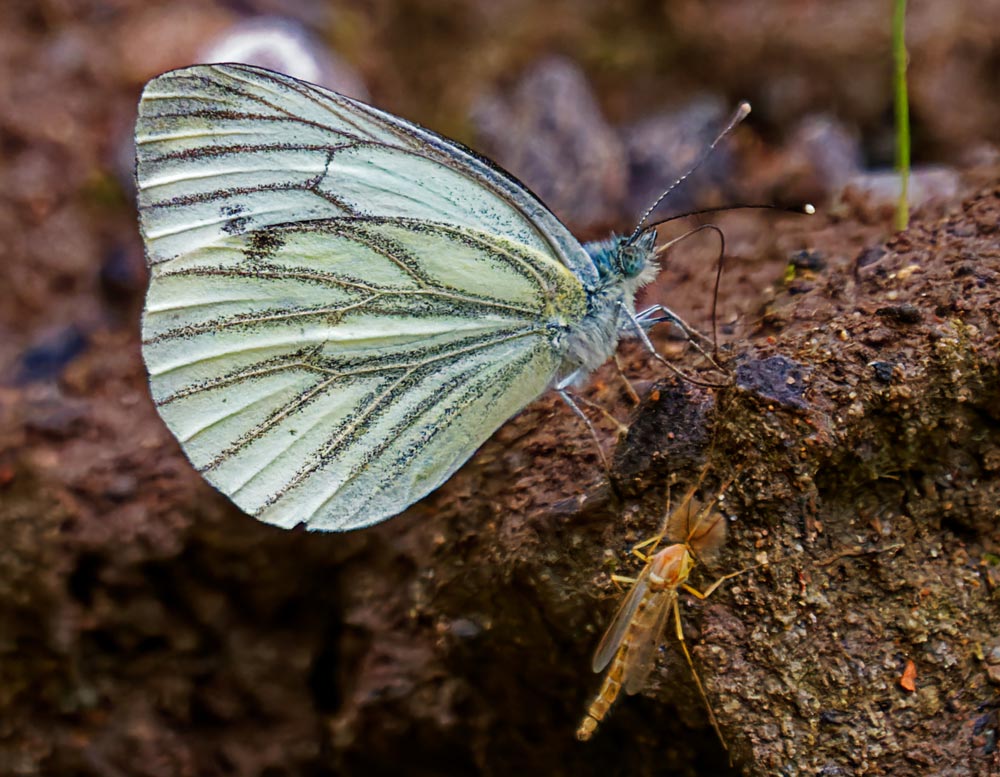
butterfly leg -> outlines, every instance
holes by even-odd
[[[669,308],[661,304],[656,304],[637,313],[635,319],[645,328],[649,328],[658,323],[671,323],[678,327],[689,340],[700,340],[710,346],[711,340],[696,329],[688,324]]]
[[[671,323],[679,328],[695,350],[713,365],[717,369],[722,370],[715,358],[702,347],[702,343],[712,347],[714,354],[717,348],[710,339],[689,325],[675,313],[664,305],[658,304],[637,313],[636,320],[645,330],[659,323]]]
[[[621,308],[636,334],[652,356],[682,379],[696,385],[712,388],[717,388],[723,385],[697,380],[687,375],[667,360],[655,349],[646,332],[643,323],[639,321],[634,313],[628,309],[624,303],[620,303]],[[697,343],[693,338],[688,341],[717,368],[721,369]]]
[[[616,351],[613,355],[613,359],[619,375],[623,382],[630,399],[636,406],[641,402],[638,394],[624,371],[618,355]]]
[[[589,431],[592,438],[595,444],[604,468],[610,477],[611,469],[610,465],[599,437],[593,424],[576,402],[571,394],[564,388],[557,386],[557,390],[560,396],[563,400],[583,422]]]
[[[605,408],[598,403],[591,401],[580,395],[574,395],[575,400],[583,404],[600,412],[610,423],[614,425],[620,438],[628,432],[629,427],[621,422],[616,418]]]

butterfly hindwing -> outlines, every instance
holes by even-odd
[[[144,322],[144,351],[157,408],[203,475],[247,512],[273,524],[342,530],[367,525],[394,515],[444,482],[507,418],[545,390],[560,366],[547,323],[559,315],[583,316],[587,305],[578,280],[556,260],[497,236],[417,220],[345,218],[292,224],[226,237],[175,260],[154,266]]]

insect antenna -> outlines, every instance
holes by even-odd
[[[702,209],[663,219],[647,224],[648,219],[664,199],[696,171],[709,157],[722,140],[728,135],[749,115],[751,108],[749,102],[743,101],[738,106],[726,126],[704,150],[691,166],[662,192],[650,206],[644,211],[631,235],[624,241],[624,245],[631,245],[645,232],[662,223],[689,216],[742,208],[757,208],[787,210],[778,206],[766,205],[737,205],[726,207]],[[686,324],[675,314],[663,307],[663,317],[645,319],[645,325],[669,321],[679,327],[692,345],[715,369],[725,373],[718,361],[719,352],[717,330],[717,306],[725,253],[725,238],[721,229],[714,225],[701,225],[659,247],[656,252],[657,256],[677,242],[706,229],[712,229],[719,235],[721,245],[712,301],[712,351],[710,356],[697,342],[699,337],[705,338]],[[633,318],[633,323],[640,338],[653,355],[681,378],[696,385],[712,388],[725,388],[729,383],[714,383],[693,378],[670,364],[655,351],[638,321]],[[814,213],[815,209],[808,204],[794,210],[795,212]]]
[[[714,286],[711,312],[713,356],[713,361],[717,362],[718,358],[717,317],[717,309],[721,279],[725,257],[725,236],[721,228],[714,227],[720,239],[720,245],[716,276]]]
[[[749,203],[735,203],[737,204],[699,209],[669,216],[650,223],[643,228],[643,232],[669,222],[699,215],[713,214],[735,210],[748,209],[773,210],[798,215],[814,215],[817,211],[811,203],[804,203],[793,206],[783,206],[771,204]]]
[[[624,244],[632,245],[645,230],[644,226],[646,221],[653,212],[666,197],[689,177],[707,160],[718,144],[740,124],[752,110],[749,102],[743,101],[739,105],[727,125],[703,151],[697,160],[665,190],[658,197],[643,213],[634,230]]]
[[[725,236],[721,228],[713,224],[705,224],[694,228],[660,247],[657,251],[657,255],[664,252],[678,242],[706,230],[714,231],[720,239],[720,246],[716,277],[714,286],[711,316],[712,326],[712,355],[710,356],[701,348],[689,332],[685,332],[694,347],[720,372],[724,371],[718,362],[717,315],[717,305],[725,255]],[[649,320],[653,323],[671,322],[676,323],[677,315],[671,315]]]
[[[700,333],[685,324],[673,313],[653,319],[648,319],[646,323],[659,323],[670,322],[679,326],[695,349],[721,372],[725,372],[719,363],[717,310],[721,281],[725,258],[725,233],[715,224],[703,224],[692,229],[658,247],[656,251],[657,256],[667,251],[674,245],[685,239],[705,230],[713,230],[720,238],[720,247],[713,293],[711,314],[712,330],[712,353],[710,357],[697,343]],[[803,215],[811,215],[815,213],[815,207],[808,203],[793,207],[787,207],[765,204],[740,204],[695,210],[661,219],[646,226],[642,231],[646,231],[664,223],[692,216],[741,209],[757,209],[774,210]],[[721,388],[729,384],[711,384],[691,378],[678,369],[667,365],[682,378],[697,385]]]

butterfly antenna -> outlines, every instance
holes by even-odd
[[[752,110],[749,102],[743,101],[739,105],[727,125],[705,149],[700,156],[689,169],[676,179],[647,209],[642,215],[635,229],[626,242],[627,246],[631,244],[642,234],[646,220],[666,197],[696,171],[708,158],[720,142],[740,124]]]
[[[715,227],[720,239],[720,249],[716,277],[714,287],[711,316],[712,328],[713,361],[718,362],[717,316],[717,307],[720,289],[721,277],[723,271],[725,255],[725,236],[721,229],[717,227]]]
[[[659,225],[698,215],[713,214],[738,210],[747,210],[751,209],[776,211],[798,215],[815,215],[816,207],[809,203],[804,203],[794,206],[784,206],[769,204],[737,204],[693,210],[659,219],[646,225],[642,231],[646,231]]]
[[[698,340],[709,341],[706,337],[702,335],[678,318],[677,315],[665,309],[666,315],[652,321],[657,322],[670,322],[676,325],[686,335],[691,346],[700,354],[716,369],[724,373],[725,369],[718,363],[717,314],[717,306],[725,253],[725,238],[721,228],[713,224],[703,224],[692,229],[658,248],[657,255],[661,254],[677,243],[701,232],[708,230],[715,232],[719,237],[721,245],[713,296],[712,311],[711,317],[712,321],[712,351],[711,356],[702,348]],[[706,384],[693,379],[673,367],[671,368],[684,379],[697,385],[707,385],[713,387],[721,387],[726,384]]]
[[[704,224],[664,244],[657,250],[658,254],[668,249],[681,240],[703,230],[708,229],[714,230],[718,234],[721,244],[714,287],[711,317],[712,325],[712,361],[718,362],[717,317],[717,309],[721,280],[725,258],[725,235],[717,225],[711,224]],[[803,215],[813,215],[816,211],[815,207],[807,202],[794,207],[786,207],[764,204],[740,204],[729,206],[696,210],[668,217],[650,224],[644,229],[649,229],[664,223],[692,216],[741,209],[753,209],[774,210]]]

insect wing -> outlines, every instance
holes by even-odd
[[[627,694],[635,694],[644,687],[655,664],[656,651],[663,640],[663,632],[677,594],[675,589],[667,589],[655,594],[648,603],[648,608],[644,614],[643,623],[637,624],[632,636],[631,648],[626,657],[622,683]]]
[[[544,390],[560,365],[544,326],[553,295],[569,274],[560,264],[491,236],[419,222],[335,219],[290,225],[229,237],[172,262],[154,266],[144,322],[144,349],[154,401],[196,468],[245,511],[271,524],[333,530],[357,528],[390,517],[446,480],[501,423]],[[463,278],[448,267],[458,259],[482,271]],[[364,280],[353,273],[360,262],[365,269]]]
[[[517,181],[460,146],[410,123],[335,93],[260,69],[239,65],[211,65],[173,71],[150,81],[143,94],[136,129],[140,222],[152,272],[143,325],[143,350],[158,410],[204,476],[246,511],[271,524],[334,530],[358,528],[391,517],[444,482],[501,423],[547,388],[562,361],[546,326],[576,322],[587,312],[583,285],[596,272],[585,251],[549,211]]]
[[[592,668],[595,673],[603,671],[610,662],[618,650],[633,623],[635,616],[648,592],[648,580],[650,568],[648,564],[642,571],[623,601],[605,632],[595,652],[592,662]]]
[[[585,282],[597,279],[593,261],[567,229],[531,192],[510,175],[469,150],[426,129],[329,90],[246,64],[199,65],[166,73],[148,82],[141,99],[136,129],[138,195],[141,225],[151,265],[178,257],[230,235],[277,224],[333,217],[384,217],[420,219],[474,229],[499,236],[556,258]]]
[[[685,543],[689,538],[692,529],[697,519],[697,515],[700,505],[696,497],[698,489],[704,476],[705,470],[703,470],[697,481],[684,495],[678,504],[667,513],[662,531],[664,535],[671,543]]]
[[[726,520],[722,513],[713,509],[714,505],[710,503],[699,510],[697,523],[689,534],[688,545],[692,553],[699,563],[711,565],[718,559],[725,541],[727,533],[727,527]]]

